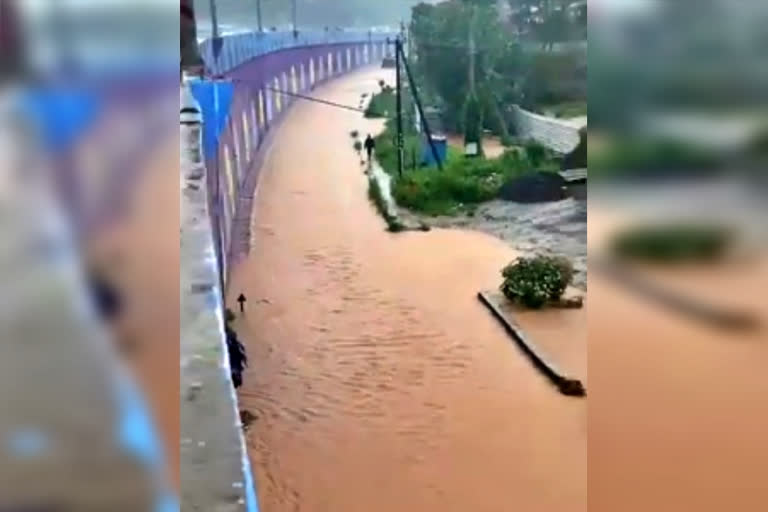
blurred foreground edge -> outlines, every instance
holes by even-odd
[[[8,91],[0,96],[0,178],[0,277],[3,283],[0,292],[0,420],[0,510],[48,509],[57,510],[163,511],[178,510],[175,498],[169,493],[163,477],[163,456],[149,412],[138,390],[114,352],[110,337],[90,298],[72,228],[56,200],[49,174],[44,169],[38,140],[28,128],[25,117],[18,111],[18,96]]]

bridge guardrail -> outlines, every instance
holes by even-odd
[[[382,45],[385,49],[387,40],[393,38],[396,34],[377,33],[362,31],[346,31],[300,31],[295,36],[293,32],[276,32],[250,33],[231,35],[219,39],[221,47],[218,57],[215,56],[214,49],[215,44],[213,39],[206,39],[200,45],[200,53],[206,65],[206,70],[210,75],[217,76],[224,74],[257,57],[281,50],[314,46],[324,46],[346,44],[357,44]]]
[[[182,401],[182,509],[198,507],[210,511],[224,503],[249,512],[258,510],[258,500],[238,416],[237,397],[232,387],[224,343],[223,323],[224,301],[230,266],[249,249],[241,243],[250,239],[248,232],[255,190],[259,182],[261,167],[272,137],[296,98],[281,92],[307,94],[323,83],[384,57],[385,44],[365,41],[335,43],[279,47],[279,51],[256,53],[237,64],[218,79],[190,79],[189,86],[202,114],[203,126],[182,128],[182,216],[181,237],[182,387]],[[214,489],[220,494],[211,497],[199,489]],[[202,487],[193,483],[207,478],[212,480]],[[207,415],[202,411],[217,411]]]

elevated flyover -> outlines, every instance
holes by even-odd
[[[386,36],[367,33],[301,33],[298,37],[283,33],[237,35],[221,39],[216,50],[212,41],[203,42],[200,49],[206,64],[206,79],[187,78],[182,86],[181,167],[181,344],[181,468],[182,510],[258,510],[258,500],[238,413],[239,407],[230,379],[223,332],[224,299],[232,266],[247,252],[251,211],[267,149],[275,131],[299,95],[309,95],[318,86],[364,66],[379,63],[387,50]],[[200,110],[202,125],[198,124],[196,109]]]

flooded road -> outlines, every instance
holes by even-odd
[[[530,364],[475,298],[477,291],[498,286],[500,268],[516,255],[504,242],[479,232],[436,229],[429,233],[389,234],[367,199],[367,182],[348,133],[353,129],[368,132],[370,126],[359,114],[307,102],[292,107],[267,158],[255,206],[251,254],[234,270],[229,291],[230,301],[242,291],[249,299],[246,313],[235,325],[247,345],[251,364],[240,394],[240,406],[256,415],[247,435],[262,510],[322,512],[396,511],[551,512],[586,510],[586,401],[561,396]],[[315,91],[317,97],[355,106],[363,92],[376,91],[381,70],[359,72]]]
[[[559,201],[526,204],[497,200],[481,203],[472,215],[439,216],[435,217],[419,216],[401,209],[407,219],[417,218],[434,227],[457,228],[469,229],[486,233],[502,240],[515,250],[520,256],[531,257],[542,254],[567,257],[573,264],[575,272],[572,284],[582,290],[586,290],[587,280],[587,201],[570,198]]]

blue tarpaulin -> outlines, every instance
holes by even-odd
[[[86,91],[74,89],[58,89],[53,88],[45,90],[29,90],[24,97],[23,108],[39,128],[46,147],[54,151],[64,149],[74,144],[78,137],[82,136],[96,119],[103,105],[100,95],[92,91]]]
[[[194,80],[189,83],[193,95],[200,107],[203,119],[203,149],[205,158],[214,158],[217,151],[219,138],[227,123],[234,94],[234,83],[226,81]]]
[[[447,154],[447,140],[445,136],[441,135],[433,135],[432,140],[441,163],[445,162]],[[429,166],[436,166],[437,164],[428,140],[427,140],[426,135],[423,139],[422,160],[422,165]]]

